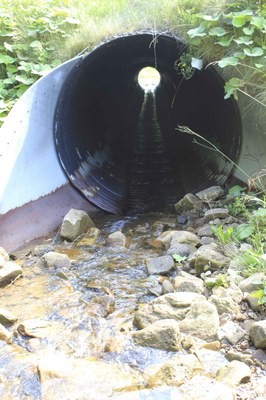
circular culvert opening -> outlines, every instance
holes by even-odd
[[[175,202],[187,192],[195,192],[213,184],[224,184],[232,172],[232,165],[220,154],[205,146],[194,143],[193,137],[180,133],[176,129],[178,125],[187,126],[210,141],[236,163],[240,151],[242,131],[238,109],[234,99],[224,100],[224,83],[214,68],[208,68],[201,71],[195,70],[192,77],[186,80],[176,71],[175,66],[180,57],[186,50],[186,44],[178,38],[167,35],[159,35],[154,46],[154,36],[149,33],[139,33],[113,39],[101,45],[78,62],[65,81],[60,94],[55,116],[55,139],[58,156],[69,179],[92,203],[107,211],[116,212],[129,208],[146,207],[150,209],[160,208]],[[143,90],[138,81],[140,71],[147,67],[157,68],[160,80],[158,84],[153,90]]]
[[[159,84],[161,79],[160,74],[157,69],[156,69],[152,67],[143,67],[138,74],[138,82],[141,88],[145,91],[149,91],[154,92],[156,88],[157,88]]]

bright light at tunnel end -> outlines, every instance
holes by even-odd
[[[151,67],[145,67],[140,70],[140,71],[138,75],[138,82],[141,87],[145,92],[149,92],[149,91],[153,92],[157,87],[159,84],[161,79],[160,74],[155,68]]]

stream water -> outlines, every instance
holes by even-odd
[[[121,367],[122,381],[124,371],[133,376],[137,372],[132,383],[118,384],[117,391],[127,392],[126,396],[137,396],[142,399],[152,399],[156,390],[160,390],[160,399],[169,398],[170,388],[145,391],[135,389],[142,389],[141,374],[147,366],[171,357],[172,353],[133,345],[129,333],[132,328],[132,321],[136,307],[154,298],[153,292],[158,286],[157,277],[147,275],[144,259],[158,255],[158,251],[149,246],[149,241],[160,233],[164,227],[174,223],[174,217],[156,214],[142,216],[132,215],[121,218],[99,213],[94,224],[101,230],[98,238],[84,238],[73,243],[62,242],[58,236],[29,244],[14,253],[23,268],[23,277],[6,287],[1,289],[0,296],[1,307],[8,310],[18,317],[18,322],[8,329],[15,332],[11,345],[1,341],[0,356],[0,399],[78,399],[111,398],[118,395],[113,388],[117,386],[115,382]],[[52,245],[55,251],[67,254],[72,261],[72,269],[59,271],[45,267],[40,257],[34,256],[32,251],[37,244]],[[75,373],[63,372],[64,382],[55,379],[52,385],[45,389],[45,373],[40,372],[39,363],[48,359],[50,363],[49,370],[57,363],[64,365],[75,362]],[[20,335],[16,329],[21,322],[31,319],[42,319],[50,324],[38,338]],[[109,234],[122,229],[129,241],[127,248],[111,247],[106,245],[106,239]],[[98,369],[97,376],[84,387],[84,377],[92,364],[94,371]],[[101,370],[104,377],[106,364],[114,371],[118,368],[118,373],[113,377],[107,372],[107,379],[101,379]],[[46,374],[53,377],[61,374],[57,370]],[[97,388],[100,384],[100,395]],[[64,384],[68,388],[64,392]]]

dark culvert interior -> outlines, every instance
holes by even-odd
[[[186,50],[186,45],[178,38],[168,35],[160,35],[156,38],[150,33],[139,33],[115,38],[102,44],[78,62],[65,81],[60,94],[55,116],[55,139],[58,156],[69,179],[83,194],[90,202],[107,211],[115,213],[129,209],[141,209],[147,206],[149,210],[171,205],[187,192],[195,192],[214,184],[225,184],[232,171],[232,165],[221,154],[206,147],[206,143],[198,144],[192,143],[195,137],[176,131],[177,126],[187,126],[195,132],[209,140],[231,159],[237,161],[241,144],[241,125],[238,109],[234,100],[224,100],[224,83],[214,68],[209,67],[200,71],[195,70],[191,79],[185,79],[175,70],[175,65]],[[138,79],[139,72],[146,66],[155,67],[160,75],[160,81],[154,91],[145,91],[140,85]]]

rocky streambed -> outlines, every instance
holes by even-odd
[[[243,245],[230,244],[224,247],[214,236],[212,226],[233,226],[237,223],[229,214],[226,206],[231,200],[220,187],[213,187],[196,195],[188,194],[176,204],[174,213],[153,213],[112,216],[100,213],[93,216],[93,220],[82,210],[71,210],[66,216],[59,231],[55,234],[26,245],[10,254],[0,248],[0,399],[84,400],[104,399],[139,400],[166,399],[185,400],[264,399],[266,395],[266,324],[264,310],[252,295],[265,279],[265,273],[254,274],[247,278],[242,277],[234,259],[242,250]]]

